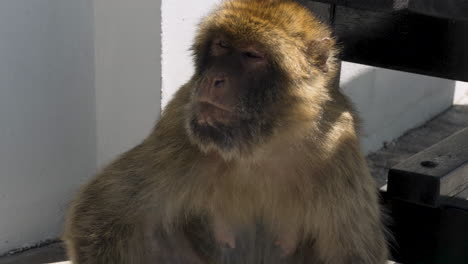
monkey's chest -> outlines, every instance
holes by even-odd
[[[220,177],[213,181],[206,191],[208,195],[205,205],[214,217],[220,218],[225,222],[232,226],[254,226],[260,223],[275,229],[289,229],[293,226],[302,226],[308,213],[312,210],[313,192],[313,183],[309,180],[304,180],[304,176],[290,169],[283,162],[283,169],[278,166],[250,168],[234,170]]]
[[[201,211],[208,211],[208,229],[213,236],[216,243],[221,248],[225,245],[232,248],[224,253],[229,258],[245,257],[250,254],[249,259],[259,257],[261,252],[271,252],[260,256],[276,259],[283,255],[292,255],[306,235],[305,225],[311,213],[311,208],[307,196],[311,195],[299,180],[299,175],[281,175],[286,171],[280,170],[273,171],[269,170],[239,170],[234,174],[225,174],[205,186],[204,193],[207,195],[204,204],[200,204]]]

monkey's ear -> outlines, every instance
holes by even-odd
[[[318,40],[314,40],[309,43],[308,49],[308,53],[311,58],[312,58],[312,62],[313,64],[324,72],[328,72],[329,68],[328,67],[328,63],[327,63],[331,55],[334,48],[334,40],[330,37],[325,37],[323,38]]]

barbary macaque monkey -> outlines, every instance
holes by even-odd
[[[75,264],[266,264],[284,263],[299,264],[384,264],[387,259],[387,249],[376,187],[360,149],[356,116],[349,101],[332,83],[338,72],[337,50],[330,30],[299,4],[285,0],[233,0],[224,2],[201,22],[193,47],[195,72],[191,80],[180,89],[165,110],[149,137],[105,168],[82,189],[71,205],[64,235],[69,255]]]

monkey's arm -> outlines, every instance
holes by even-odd
[[[353,166],[345,167],[343,171],[328,176],[328,185],[323,189],[328,189],[323,194],[323,203],[329,203],[321,209],[321,219],[317,226],[317,233],[314,238],[314,252],[318,254],[319,263],[332,264],[336,263],[345,264],[382,264],[387,263],[388,259],[387,245],[385,239],[381,213],[378,204],[377,189],[369,173],[363,158],[353,159],[348,156],[347,161],[353,162]],[[351,152],[343,155],[355,155],[360,158],[360,154]],[[332,178],[333,177],[341,177],[340,181]],[[317,263],[308,261],[305,263]]]
[[[166,182],[177,182],[177,179],[167,180],[170,175],[183,175],[183,171],[190,167],[190,153],[183,125],[183,116],[184,107],[178,107],[188,101],[189,91],[184,85],[179,91],[172,102],[168,105],[157,126],[150,136],[141,144],[124,154],[105,169],[84,187],[71,204],[67,218],[64,237],[69,255],[72,259],[74,264],[176,264],[180,263],[189,264],[198,264],[202,263],[187,239],[183,231],[173,232],[170,236],[162,235],[161,216],[158,212],[162,211],[161,206],[171,206],[173,200],[161,194],[170,189]],[[167,166],[177,161],[183,165],[177,166]]]
[[[95,179],[83,188],[82,192],[76,197],[71,207],[67,218],[66,229],[64,237],[69,255],[74,264],[113,263],[134,263],[139,262],[144,263],[142,259],[146,253],[137,251],[145,249],[132,246],[137,244],[139,237],[143,232],[138,218],[134,218],[134,222],[124,219],[125,214],[129,213],[128,202],[129,204],[128,196],[124,193],[118,191],[122,187],[119,181],[112,183],[104,179],[108,175],[102,174]]]
[[[149,263],[166,264],[178,263],[197,264],[202,263],[192,249],[190,244],[182,233],[175,233],[170,236],[160,236],[152,209],[149,199],[148,184],[141,175],[147,175],[143,168],[136,168],[130,167],[140,164],[135,156],[139,151],[132,150],[110,166],[83,188],[72,204],[67,218],[66,229],[64,237],[69,255],[74,264],[141,264]]]

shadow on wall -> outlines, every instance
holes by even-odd
[[[358,64],[343,62],[340,86],[344,93],[350,97],[361,118],[361,136],[363,149],[366,154],[380,149],[384,143],[397,138],[407,131],[423,124],[452,105],[454,96],[456,81],[378,68]]]

